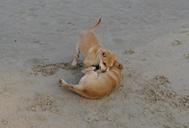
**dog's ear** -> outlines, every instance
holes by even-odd
[[[114,64],[118,69],[122,70],[123,69],[123,65],[121,64],[117,61],[116,60]]]
[[[123,69],[123,65],[121,64],[118,65],[118,66],[121,71]]]
[[[118,69],[122,70],[123,69],[123,65],[119,63],[116,61],[115,64]]]

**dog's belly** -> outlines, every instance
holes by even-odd
[[[80,80],[79,84],[82,85],[90,84],[91,82],[96,80],[98,75],[97,76],[97,72],[93,71],[89,71],[88,73],[83,76]]]

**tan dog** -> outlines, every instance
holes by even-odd
[[[123,78],[122,69],[123,71],[123,66],[117,62],[115,62],[113,66],[113,67],[110,68],[110,70],[103,73],[101,72],[99,73],[93,70],[94,67],[91,67],[87,69],[85,69],[85,73],[86,73],[80,80],[79,84],[77,85],[69,84],[62,79],[60,79],[60,86],[64,87],[86,98],[93,99],[98,99],[103,97],[111,93],[113,89],[119,86],[120,85]]]
[[[88,67],[96,65],[100,65],[99,66],[101,70],[101,71],[105,71],[109,70],[109,68],[113,66],[114,63],[117,58],[115,54],[108,50],[101,47],[101,45],[95,35],[96,28],[100,25],[101,21],[101,19],[99,19],[95,26],[94,26],[87,30],[80,33],[80,40],[76,47],[76,52],[77,52],[75,57],[72,62],[72,65],[76,66],[79,58],[80,51],[84,57],[84,62],[83,60],[84,66],[84,67]]]

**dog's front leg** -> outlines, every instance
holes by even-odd
[[[71,65],[74,66],[76,66],[78,62],[80,52],[79,47],[79,43],[77,43],[76,48],[76,53],[73,60],[72,61]]]
[[[81,72],[85,74],[91,71],[94,71],[95,69],[95,67],[90,67],[83,69]]]

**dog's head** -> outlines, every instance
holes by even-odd
[[[106,49],[100,49],[100,54],[99,52],[100,56],[99,54],[100,64],[99,62],[100,70],[103,71],[108,71],[114,64],[117,59],[117,56],[112,52]]]

